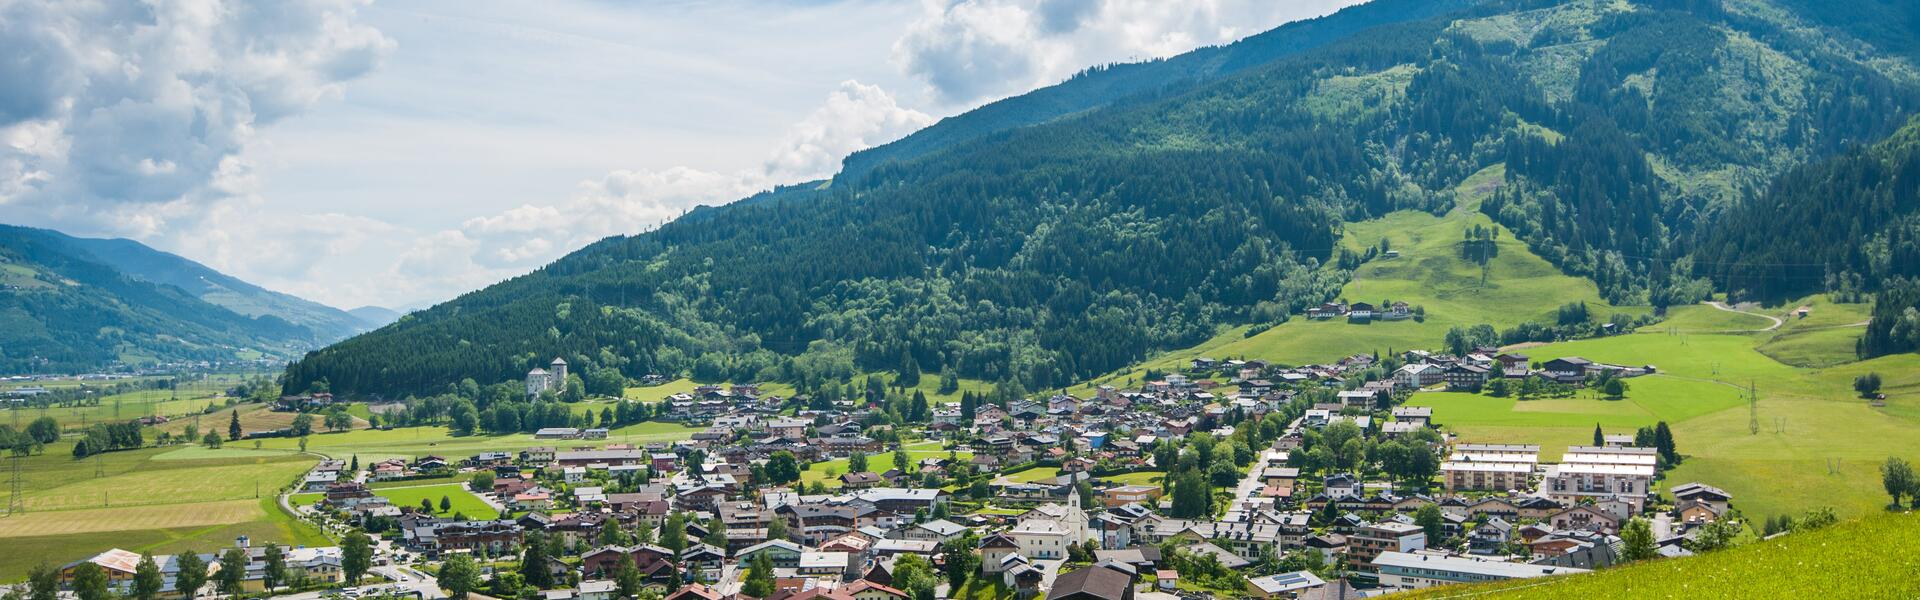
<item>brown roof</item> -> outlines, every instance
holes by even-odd
[[[698,583],[693,583],[666,597],[665,600],[720,600],[723,596],[717,591],[705,585]]]
[[[1132,579],[1127,573],[1111,568],[1099,566],[1091,566],[1058,576],[1051,591],[1047,594],[1047,600],[1057,600],[1070,597],[1087,598],[1097,598],[1105,600],[1125,600],[1130,598]]]

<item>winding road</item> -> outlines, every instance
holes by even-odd
[[[1772,325],[1762,329],[1740,330],[1735,330],[1735,332],[1764,332],[1776,330],[1784,325],[1784,321],[1777,317],[1760,313],[1739,310],[1719,301],[1710,301],[1705,303],[1719,310],[1730,312],[1755,316],[1767,319],[1771,321]]]

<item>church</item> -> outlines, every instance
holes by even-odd
[[[557,356],[550,365],[550,369],[535,368],[528,372],[526,379],[526,389],[528,397],[537,398],[543,391],[552,390],[558,393],[564,389],[567,375],[567,362]]]

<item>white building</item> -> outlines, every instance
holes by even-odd
[[[1372,562],[1378,569],[1380,586],[1388,588],[1415,589],[1447,584],[1480,582],[1589,572],[1585,569],[1500,561],[1496,560],[1422,553],[1406,553],[1389,551],[1381,554]]]
[[[550,365],[551,369],[542,369],[537,367],[528,372],[526,379],[526,388],[528,396],[537,397],[543,392],[550,390],[557,392],[564,390],[567,374],[567,363],[561,358],[556,357]]]
[[[1630,504],[1634,513],[1642,510],[1657,469],[1657,459],[1654,449],[1571,446],[1563,456],[1561,464],[1548,466],[1541,489],[1550,499],[1573,505],[1584,499],[1616,498]]]

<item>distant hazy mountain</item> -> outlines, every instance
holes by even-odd
[[[65,371],[90,369],[117,362],[131,363],[178,360],[229,360],[262,354],[286,357],[372,328],[358,318],[340,310],[250,284],[184,258],[130,240],[79,238],[51,230],[0,225],[0,371]]]
[[[308,328],[327,341],[337,340],[371,328],[361,319],[342,310],[290,295],[265,289],[217,271],[191,260],[126,239],[79,238],[48,230],[44,232],[84,252],[93,259],[137,279],[178,287],[205,301],[247,316],[274,316]]]
[[[398,320],[404,314],[399,311],[385,307],[368,305],[348,310],[347,313],[358,319],[368,328],[377,328],[391,323]]]

